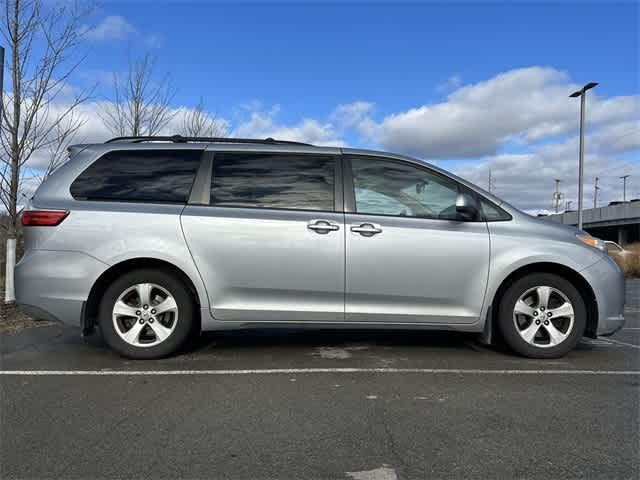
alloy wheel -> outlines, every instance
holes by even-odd
[[[516,301],[513,313],[513,319],[517,332],[527,343],[536,347],[547,348],[558,346],[568,338],[573,328],[575,315],[573,305],[569,299],[563,292],[556,288],[548,286],[539,286],[526,290]]]
[[[166,289],[158,285],[150,283],[140,283],[130,287],[120,294],[115,303],[112,312],[113,323],[117,334],[127,343],[136,347],[150,347],[160,344],[172,334],[178,321],[179,310],[173,295]]]

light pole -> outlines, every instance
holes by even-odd
[[[623,176],[622,176],[619,178],[623,180],[623,201],[626,202],[626,187],[627,179],[630,175],[628,174]]]
[[[590,82],[585,85],[579,90],[573,93],[569,96],[570,98],[581,97],[580,118],[580,135],[579,158],[579,169],[578,202],[578,228],[582,230],[583,224],[583,187],[584,165],[584,129],[585,107],[585,103],[586,91],[598,85],[596,82]]]

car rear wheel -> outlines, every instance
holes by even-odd
[[[99,326],[108,345],[123,356],[134,359],[150,359],[164,357],[177,351],[183,344],[191,331],[193,323],[193,300],[187,288],[170,273],[160,270],[149,269],[131,271],[115,280],[106,290],[101,302],[99,313]]]
[[[503,296],[500,304],[498,322],[500,330],[509,347],[524,356],[534,358],[555,358],[563,356],[575,347],[584,333],[586,322],[586,308],[583,298],[573,284],[564,278],[554,274],[539,273],[529,275],[519,279],[510,286]]]

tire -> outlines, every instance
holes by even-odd
[[[132,359],[153,359],[165,357],[174,353],[180,349],[192,331],[194,324],[194,304],[192,296],[186,286],[172,274],[160,269],[139,269],[127,273],[116,279],[106,290],[102,298],[99,309],[99,325],[106,343],[122,356]],[[147,299],[148,304],[140,300]]]
[[[525,357],[542,359],[557,358],[563,356],[576,347],[585,332],[587,312],[583,297],[571,282],[559,275],[544,273],[534,273],[518,279],[506,290],[499,304],[498,317],[498,326],[505,341],[512,350]],[[549,299],[545,307],[545,298]],[[567,302],[571,308],[567,307]]]

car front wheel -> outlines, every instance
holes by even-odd
[[[574,285],[564,278],[554,274],[539,273],[526,276],[514,282],[506,291],[499,306],[499,315],[498,322],[500,330],[507,344],[518,353],[524,356],[534,358],[555,358],[563,356],[575,347],[584,334],[586,323],[586,309],[584,300]]]

